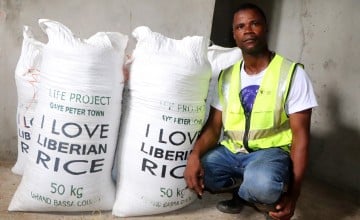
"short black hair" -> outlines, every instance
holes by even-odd
[[[233,14],[234,16],[237,12],[245,10],[250,9],[256,10],[263,18],[265,23],[267,23],[267,19],[265,14],[263,10],[258,6],[252,3],[245,3],[241,4],[238,8],[236,8]]]

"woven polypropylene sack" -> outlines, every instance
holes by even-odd
[[[122,67],[127,40],[127,36],[114,32],[99,32],[87,39],[77,39],[68,28],[58,22],[42,19],[38,21],[41,28],[47,33],[49,41],[44,47],[42,60],[38,103],[35,110],[33,126],[33,136],[29,153],[29,158],[21,182],[14,195],[8,209],[12,211],[84,211],[111,210],[115,199],[115,185],[111,178],[111,170],[115,152],[121,113],[122,92],[124,85]]]
[[[187,189],[183,174],[189,154],[204,122],[205,104],[211,73],[211,68],[207,58],[207,51],[208,39],[198,36],[186,37],[180,40],[171,39],[152,31],[147,27],[138,27],[132,32],[137,41],[136,47],[133,53],[133,60],[130,70],[129,84],[124,97],[123,112],[118,144],[117,171],[117,188],[116,201],[113,208],[113,214],[117,216],[137,216],[157,214],[175,210],[188,205],[196,199],[195,193]]]
[[[18,98],[17,101],[17,115],[16,119],[17,125],[17,137],[18,141],[17,152],[17,160],[15,164],[12,168],[12,172],[19,175],[23,174],[24,167],[26,162],[32,136],[31,133],[31,129],[33,121],[35,108],[37,104],[37,95],[39,83],[39,72],[44,44],[35,39],[29,26],[23,26],[23,39],[21,52],[15,71],[15,80]]]

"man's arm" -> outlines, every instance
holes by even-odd
[[[293,138],[291,150],[291,157],[293,164],[293,178],[292,187],[290,188],[290,192],[293,197],[297,199],[300,193],[302,181],[304,177],[307,164],[308,160],[309,142],[310,138],[310,133],[311,113],[312,113],[311,109],[310,109],[299,112],[290,115],[290,125],[292,132]]]
[[[290,153],[293,165],[293,177],[289,191],[285,194],[280,202],[276,208],[279,211],[271,212],[270,215],[276,219],[289,219],[294,213],[297,200],[300,194],[302,182],[304,177],[307,164],[308,160],[308,153],[310,134],[310,130],[311,116],[312,110],[309,109],[298,112],[289,115],[291,129],[293,138],[292,142],[291,151]]]
[[[208,119],[195,143],[192,151],[188,158],[187,165],[184,172],[184,177],[186,181],[188,188],[194,190],[198,195],[202,195],[204,186],[203,181],[203,171],[200,160],[205,153],[216,145],[219,139],[221,133],[222,123],[222,112],[212,107],[211,107]]]

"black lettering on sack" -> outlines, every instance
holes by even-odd
[[[62,124],[60,123],[55,119],[53,119],[51,129],[51,133],[56,135],[60,135],[62,134],[66,137],[70,138],[74,138],[78,137],[83,134],[84,131],[90,139],[94,137],[96,133],[100,139],[103,139],[108,138],[108,132],[110,131],[109,126],[109,124],[97,124],[92,128],[87,124],[80,125],[80,124],[73,122],[67,122]],[[44,126],[44,122],[43,120],[42,123],[42,127]],[[44,120],[44,116],[43,119]]]
[[[79,175],[87,173],[85,172],[87,171],[78,172],[72,171],[69,167],[71,164],[76,163],[88,163],[88,161],[86,160],[74,160],[64,163],[63,168],[64,166],[64,170],[71,174],[75,175]]]
[[[142,169],[141,170],[145,172],[146,172],[146,168],[152,175],[156,176],[155,172],[152,170],[157,168],[157,165],[153,162],[145,158],[143,158],[142,167]]]
[[[90,173],[94,173],[102,171],[102,169],[95,169],[104,165],[103,163],[97,163],[103,161],[106,159],[98,159],[96,160],[92,160],[90,169]]]
[[[174,179],[179,179],[183,178],[183,175],[184,169],[186,165],[181,165],[174,167],[169,170],[167,165],[158,166],[158,164],[146,158],[143,158],[141,171],[146,172],[148,171],[149,172],[154,176],[160,176],[161,178],[165,178],[167,177],[167,173],[170,177],[176,178]]]
[[[158,142],[162,144],[167,144],[168,142],[173,145],[175,146],[179,146],[183,144],[188,141],[189,144],[193,144],[200,132],[201,131],[189,132],[191,131],[184,132],[186,131],[182,131],[176,130],[178,131],[173,131],[167,134],[163,128],[160,128],[158,131]],[[147,124],[145,135],[145,137],[148,137],[150,132],[150,124]]]
[[[95,173],[99,172],[103,170],[104,163],[101,163],[105,160],[104,158],[91,160],[90,161],[86,160],[74,160],[66,161],[66,158],[60,158],[58,157],[52,158],[47,154],[39,149],[36,160],[36,164],[37,164],[47,169],[52,171],[57,172],[61,169],[67,173],[73,175],[80,175],[88,173]],[[79,169],[79,164],[84,164],[80,166],[84,168],[81,170],[76,170],[75,168]],[[89,168],[85,168],[85,163],[88,167]]]
[[[30,133],[26,131],[21,131],[19,128],[18,133],[19,138],[22,138],[26,140],[30,140],[31,138],[31,137]]]
[[[50,156],[49,156],[43,152],[39,150],[38,153],[36,161],[37,165],[38,164],[41,162],[44,167],[48,169],[49,169],[47,165],[47,162],[50,161]]]
[[[21,149],[22,153],[28,153],[29,145],[28,145],[25,143],[21,141]]]
[[[23,120],[25,129],[26,128],[31,128],[33,124],[33,120],[34,118],[29,119],[31,120],[27,120],[27,119],[24,115]]]

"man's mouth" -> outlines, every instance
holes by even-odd
[[[245,43],[251,43],[256,41],[256,38],[248,38],[242,41]]]

